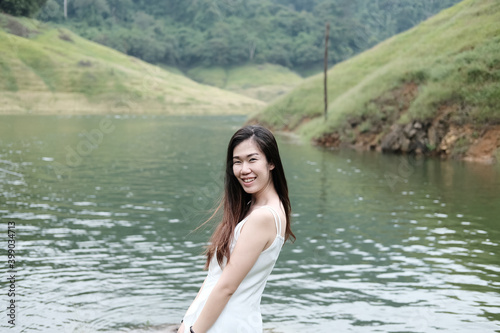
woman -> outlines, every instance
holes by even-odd
[[[179,333],[233,333],[262,333],[262,322],[260,308],[260,300],[268,277],[271,272],[278,257],[282,246],[289,237],[296,239],[290,228],[291,205],[288,196],[288,190],[276,140],[270,131],[260,126],[246,126],[237,131],[230,140],[227,153],[224,196],[216,212],[223,206],[223,217],[211,238],[211,242],[206,251],[208,274],[198,294],[183,318]]]

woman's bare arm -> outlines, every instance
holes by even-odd
[[[245,277],[254,265],[262,251],[264,250],[267,244],[275,238],[276,232],[274,217],[269,210],[260,209],[253,212],[245,224],[237,241],[231,256],[230,260],[225,267],[219,280],[210,294],[204,307],[200,315],[193,326],[193,330],[197,333],[206,333],[209,328],[213,325],[223,310],[229,300]]]

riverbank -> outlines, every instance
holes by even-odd
[[[198,115],[243,115],[254,112],[262,108],[266,104],[253,100],[248,100],[243,96],[234,95],[229,97],[221,90],[213,91],[213,96],[220,96],[211,99],[209,95],[189,101],[180,96],[165,95],[158,99],[140,98],[135,98],[126,93],[101,95],[90,98],[82,94],[69,92],[38,92],[34,91],[10,92],[0,92],[0,115],[63,115],[67,116],[76,115]]]
[[[340,129],[313,139],[313,144],[329,147],[343,147],[364,150],[374,150],[380,152],[401,154],[424,155],[443,158],[461,159],[466,161],[493,164],[500,161],[500,124],[481,124],[461,123],[453,117],[458,113],[463,112],[460,105],[442,106],[434,118],[423,120],[414,120],[404,124],[394,120],[390,122],[377,121],[366,117],[355,118],[349,118],[346,126]],[[405,114],[418,93],[418,87],[413,84],[409,84],[392,92],[394,99],[390,101],[386,99],[380,102],[380,107],[390,105],[399,106],[398,114]],[[370,128],[363,127],[368,120],[373,124]]]
[[[315,140],[313,144],[329,147],[338,147],[366,150],[373,150],[382,152],[423,155],[445,158],[450,158],[459,159],[471,162],[477,162],[487,164],[496,164],[500,159],[500,125],[490,126],[477,130],[469,125],[461,127],[452,125],[446,130],[440,132],[441,139],[433,149],[429,149],[425,144],[426,140],[436,132],[435,122],[427,123],[423,125],[419,122],[414,122],[403,126],[398,124],[394,125],[391,132],[384,137],[381,143],[377,138],[377,134],[361,134],[357,136],[353,143],[345,143],[341,141],[338,133],[329,134]]]

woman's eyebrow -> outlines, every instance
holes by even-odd
[[[248,154],[247,157],[247,158],[255,155],[259,155],[259,153],[250,153],[252,154]],[[238,159],[241,157],[237,156],[233,156],[233,159]]]

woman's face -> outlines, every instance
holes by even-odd
[[[274,169],[274,165],[269,164],[265,156],[253,139],[247,139],[235,147],[233,153],[233,173],[245,191],[250,194],[255,194],[261,192],[268,186],[271,181],[271,175],[270,171]]]

